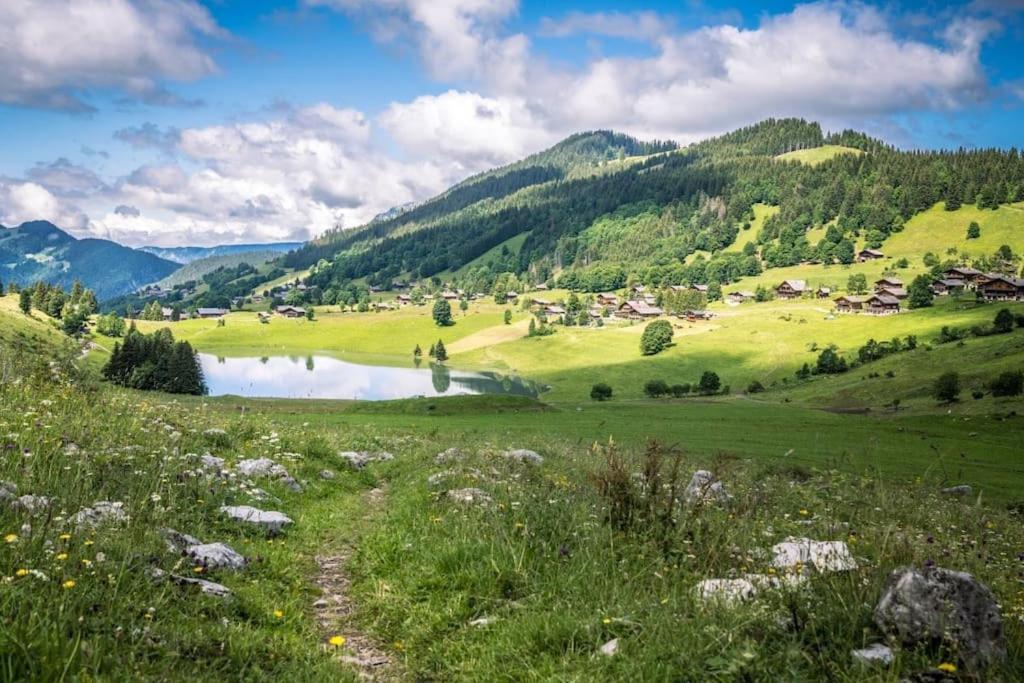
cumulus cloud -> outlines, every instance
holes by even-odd
[[[86,197],[103,191],[107,187],[102,179],[93,171],[84,167],[71,163],[67,158],[60,158],[50,163],[40,163],[28,170],[26,176],[35,183],[60,196],[72,198]]]
[[[28,221],[47,220],[67,230],[74,231],[86,231],[88,224],[88,217],[74,206],[62,201],[40,184],[33,182],[26,182],[0,178],[0,225],[15,226]]]
[[[0,22],[5,36],[0,40],[0,103],[72,111],[91,111],[86,93],[94,89],[111,89],[151,104],[188,104],[165,89],[161,80],[188,82],[216,72],[215,62],[200,44],[202,39],[220,39],[226,35],[204,7],[194,0],[6,0],[0,4]]]

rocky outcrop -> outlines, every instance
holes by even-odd
[[[221,512],[234,521],[240,522],[259,527],[270,533],[278,533],[286,526],[292,524],[294,521],[279,511],[265,511],[249,506],[224,506],[220,508]]]
[[[684,503],[691,506],[699,504],[720,504],[729,502],[731,496],[726,490],[721,482],[715,478],[711,472],[704,470],[698,470],[693,475],[683,494]]]
[[[535,465],[539,465],[543,463],[543,457],[534,451],[527,449],[512,449],[504,452],[503,456],[508,459],[517,462]]]
[[[95,527],[110,523],[120,523],[128,521],[129,517],[122,502],[99,501],[90,507],[84,507],[72,517],[72,522],[77,526],[86,526]]]
[[[774,545],[771,550],[774,556],[772,566],[779,569],[796,570],[812,569],[821,572],[849,571],[857,568],[857,564],[845,543],[840,541],[816,541],[806,538],[798,538],[790,537],[781,543]]]

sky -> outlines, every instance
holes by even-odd
[[[818,121],[828,130],[857,128],[903,148],[1020,147],[1024,109],[1024,0],[964,0],[960,2],[754,2],[701,0],[281,0],[1,0],[0,22],[0,226],[47,219],[78,237],[101,237],[133,246],[173,246],[305,240],[334,227],[355,228],[388,208],[425,200],[470,175],[520,159],[580,130],[608,129],[686,144],[770,117],[796,116]]]

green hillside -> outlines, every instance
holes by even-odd
[[[244,262],[258,267],[280,256],[280,251],[261,251],[243,252],[211,256],[198,259],[182,266],[176,271],[158,283],[162,288],[168,288],[191,281],[201,281],[203,276],[222,267],[233,268]]]
[[[864,153],[863,150],[839,145],[822,145],[822,146],[805,149],[796,150],[779,155],[774,158],[780,161],[794,161],[810,165],[817,165],[829,160],[839,155],[844,154],[860,155]]]

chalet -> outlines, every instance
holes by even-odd
[[[642,285],[636,284],[630,287],[630,292],[637,295],[642,295],[646,291],[646,287]]]
[[[556,305],[548,305],[543,308],[544,314],[547,316],[560,316],[565,315],[566,311],[563,307]]]
[[[444,291],[440,295],[445,299],[450,301],[452,300],[456,300],[459,298],[459,294],[457,292],[449,290]]]
[[[785,280],[775,288],[776,296],[781,299],[792,299],[801,297],[807,290],[807,286],[805,280]]]
[[[657,297],[653,295],[647,294],[642,297],[642,298],[645,303],[652,306],[656,305],[657,301]]]
[[[617,306],[619,302],[618,296],[613,293],[599,293],[596,297],[596,303],[602,306]]]
[[[304,317],[306,314],[305,308],[287,305],[284,305],[276,307],[275,312],[287,318],[295,318]]]
[[[630,300],[622,303],[616,312],[617,317],[636,320],[660,317],[664,312],[659,308],[650,305],[643,301]]]
[[[908,290],[902,287],[884,287],[876,290],[876,293],[880,294],[884,294],[895,297],[902,300],[908,297]]]
[[[536,285],[535,290],[538,291],[548,291],[549,287],[545,283],[541,283],[541,284]]]
[[[1000,274],[986,274],[977,280],[977,290],[983,298],[989,301],[1002,301],[1019,300],[1024,298],[1024,281],[1008,276]]]
[[[397,281],[393,281],[391,287],[396,290],[402,290],[409,289],[410,285],[408,282],[403,281],[399,281],[395,280]]]
[[[974,289],[978,280],[984,276],[984,273],[974,268],[963,266],[958,266],[948,269],[944,274],[946,279],[962,280],[966,289]]]
[[[694,322],[700,320],[709,320],[714,316],[711,312],[704,310],[688,310],[676,316],[685,319],[690,322]]]
[[[729,302],[738,304],[753,300],[756,298],[755,293],[747,291],[735,291],[728,294],[727,298]]]
[[[553,302],[545,299],[539,298],[532,298],[531,301],[531,305],[536,307],[545,308],[549,306],[553,305]]]
[[[708,285],[704,284],[692,284],[688,289],[692,291],[695,291],[703,294],[707,294],[708,290]]]
[[[592,307],[588,309],[588,316],[593,320],[595,320],[603,317],[604,309],[597,307]]]
[[[405,294],[400,294],[396,296],[396,300],[399,305],[402,306],[410,305],[412,302],[412,296]]]
[[[371,285],[369,288],[369,292],[372,293],[380,293],[384,291],[385,290],[381,287],[376,285]],[[304,285],[299,285],[300,289],[304,287]]]
[[[882,289],[901,288],[905,285],[901,279],[892,277],[884,277],[874,282],[874,287],[876,292],[881,291]]]
[[[298,283],[295,288],[300,291],[305,291],[308,289],[307,285],[303,283]],[[370,287],[370,291],[376,291],[378,292],[382,290],[378,287]]]
[[[965,287],[965,282],[961,279],[944,278],[935,281],[932,286],[933,293],[938,296],[947,295],[962,292]]]
[[[261,323],[269,323],[271,318],[271,314],[267,312],[258,312],[258,318]]]
[[[850,313],[862,310],[864,306],[865,300],[863,297],[845,295],[847,296],[841,296],[835,299],[835,305],[837,312],[844,313]]]
[[[229,312],[227,309],[217,308],[199,308],[197,311],[197,317],[202,319],[213,318],[221,318]]]
[[[173,316],[173,309],[168,307],[161,307],[162,317],[164,321],[171,321]]]
[[[506,293],[506,298],[514,301],[518,299],[519,295],[516,291],[510,291]]]
[[[817,298],[822,299],[830,298],[832,293],[831,288],[823,286],[819,286],[816,291],[815,294]]]
[[[885,315],[899,313],[900,309],[900,302],[898,298],[887,294],[874,294],[866,298],[864,303],[866,312],[875,315]]]
[[[857,260],[860,262],[864,262],[872,260],[876,260],[884,258],[884,253],[878,250],[868,248],[860,251],[857,256]]]

